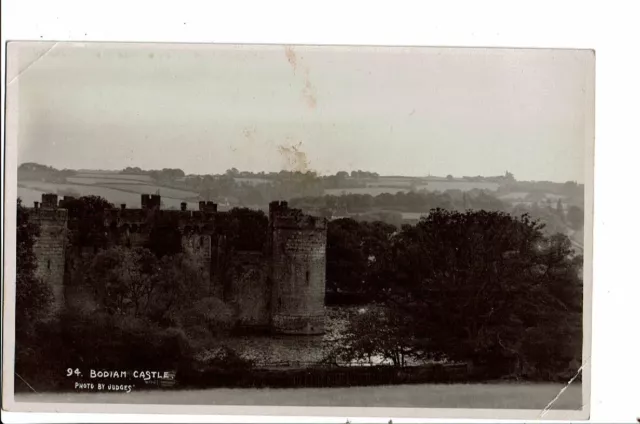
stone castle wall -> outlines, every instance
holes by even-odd
[[[289,209],[286,202],[275,202],[270,205],[267,247],[262,251],[227,251],[226,237],[215,235],[216,221],[225,217],[212,202],[200,202],[200,211],[187,211],[185,203],[180,211],[160,210],[160,197],[156,195],[142,195],[142,209],[127,209],[126,205],[104,212],[104,222],[113,243],[134,247],[145,245],[154,222],[159,219],[165,219],[177,224],[182,234],[182,248],[199,258],[203,268],[209,276],[211,294],[222,299],[236,310],[238,320],[241,325],[255,327],[270,327],[278,333],[303,335],[320,334],[324,331],[324,304],[326,257],[326,222],[302,214],[299,210]],[[40,224],[42,233],[34,248],[38,261],[38,273],[48,281],[54,291],[58,311],[66,303],[71,306],[84,309],[96,307],[90,300],[91,295],[79,285],[83,271],[96,253],[95,249],[66,246],[68,217],[62,200],[58,205],[56,195],[43,195],[43,206],[34,208],[34,217]],[[65,288],[65,269],[67,283]]]
[[[65,264],[65,253],[67,234],[67,211],[56,209],[46,204],[35,209],[31,219],[39,225],[40,233],[34,244],[34,251],[37,261],[36,275],[48,283],[53,293],[54,300],[52,307],[52,315],[58,312],[64,307],[65,301],[65,290],[64,286]]]
[[[64,283],[65,301],[65,305],[72,310],[87,312],[91,312],[96,310],[98,306],[92,290],[84,283],[85,271],[91,264],[93,258],[97,252],[97,248],[67,245],[65,255]]]
[[[326,258],[326,221],[306,216],[295,210],[288,209],[287,203],[272,204],[270,211],[271,239],[270,246],[272,257],[271,276],[273,280],[272,301],[272,324],[278,333],[293,334],[320,334],[324,332],[324,309]]]
[[[227,294],[231,304],[236,311],[240,326],[267,328],[271,325],[270,302],[270,294],[271,288],[268,283],[268,263],[262,252],[240,252],[235,255],[230,276],[231,285]]]

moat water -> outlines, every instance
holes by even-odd
[[[327,357],[331,350],[340,345],[340,338],[347,327],[349,321],[349,317],[367,310],[368,306],[360,306],[356,307],[325,307],[325,334],[315,336],[257,335],[237,336],[225,338],[222,344],[232,349],[243,357],[252,360],[256,366],[263,368],[303,368],[317,364]],[[385,364],[384,358],[379,357],[372,357],[369,363],[354,362],[349,364],[363,366]],[[409,359],[408,364],[415,364]],[[214,355],[218,350],[210,352]]]
[[[252,335],[228,337],[224,339],[223,344],[235,351],[243,357],[254,361],[256,366],[271,368],[286,367],[306,367],[317,363],[323,360],[332,348],[336,346],[338,339],[347,326],[349,315],[356,314],[365,308],[359,307],[326,307],[325,331],[323,335],[306,336],[276,335]]]

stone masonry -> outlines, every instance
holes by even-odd
[[[320,334],[324,332],[324,306],[326,263],[326,221],[302,214],[299,210],[289,209],[286,202],[270,204],[270,221],[271,277],[273,281],[272,300],[272,324],[280,333],[291,334]]]
[[[310,335],[324,333],[324,305],[327,225],[326,220],[304,215],[301,211],[289,208],[286,202],[272,202],[269,206],[269,219],[266,245],[262,251],[226,251],[226,239],[215,232],[216,222],[225,218],[226,212],[219,212],[214,202],[200,202],[198,211],[188,211],[184,202],[180,210],[162,210],[160,195],[141,195],[141,209],[128,209],[125,205],[105,211],[105,226],[116,244],[131,246],[143,246],[148,239],[150,230],[155,220],[168,218],[177,223],[181,233],[183,249],[200,258],[210,280],[210,293],[232,306],[236,313],[240,324],[249,327],[268,328],[279,334]],[[41,204],[35,203],[32,213],[33,219],[40,224],[41,234],[33,249],[38,261],[38,272],[52,287],[55,297],[56,310],[73,301],[71,293],[77,292],[68,290],[65,298],[65,259],[78,249],[68,249],[68,218],[64,203],[68,198],[59,200],[56,194],[43,194]],[[222,261],[225,256],[231,256],[230,260]],[[89,250],[89,256],[96,253]]]
[[[57,195],[43,194],[41,203],[36,202],[30,217],[40,226],[40,234],[34,245],[34,251],[37,261],[36,275],[49,283],[54,297],[52,308],[53,315],[63,308],[65,301],[64,286],[65,264],[65,254],[67,235],[67,210],[57,208]]]

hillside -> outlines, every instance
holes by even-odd
[[[192,191],[174,188],[158,184],[151,176],[142,174],[131,174],[115,171],[94,171],[90,170],[74,171],[57,171],[52,169],[47,172],[41,169],[31,171],[22,169],[18,172],[18,194],[26,204],[31,204],[35,201],[40,201],[41,193],[55,193],[61,196],[72,196],[77,197],[89,195],[101,196],[116,205],[125,204],[133,208],[140,207],[140,195],[158,193],[162,196],[163,206],[168,209],[179,209],[181,202],[187,202],[190,209],[198,209],[199,194]],[[65,174],[60,176],[60,172]]]
[[[375,173],[359,171],[343,172],[328,176],[320,176],[314,173],[287,172],[257,173],[242,172],[233,169],[218,175],[187,175],[180,169],[144,170],[137,168],[127,168],[120,171],[108,170],[58,170],[49,166],[26,162],[18,168],[18,194],[28,206],[40,200],[43,193],[55,193],[61,196],[75,196],[98,195],[116,205],[125,204],[130,208],[140,208],[140,194],[158,194],[162,195],[163,209],[180,209],[180,202],[186,202],[188,209],[196,210],[200,200],[211,200],[217,202],[221,211],[237,206],[264,209],[271,200],[287,200],[311,214],[320,210],[333,217],[348,216],[366,220],[381,220],[398,226],[404,223],[415,223],[431,209],[437,207],[462,210],[467,208],[506,211],[516,214],[528,213],[546,224],[550,232],[562,232],[570,236],[577,245],[582,245],[582,227],[584,204],[584,186],[571,182],[562,183],[517,181],[510,173],[495,177],[437,177],[381,176]]]

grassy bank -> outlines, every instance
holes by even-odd
[[[360,387],[356,388],[244,389],[221,389],[154,391],[134,391],[128,394],[122,393],[66,393],[16,394],[16,402],[47,402],[131,404],[200,405],[261,405],[338,407],[403,407],[426,408],[467,408],[534,409],[542,411],[565,385],[559,384],[535,383],[497,383],[495,384],[456,384],[446,385],[432,384]],[[573,382],[553,405],[553,410],[579,410],[582,404],[582,386]]]

